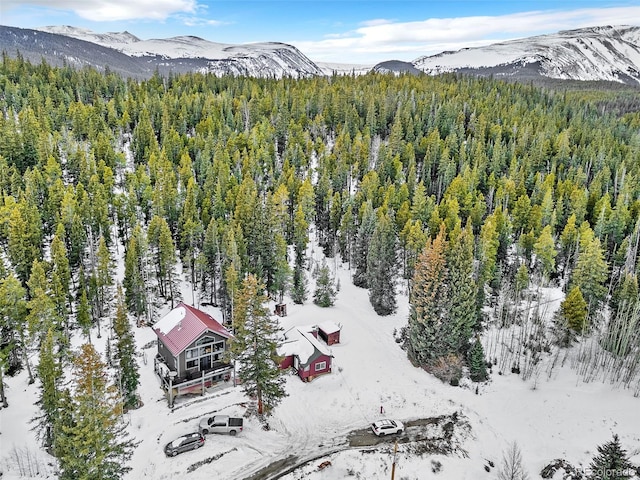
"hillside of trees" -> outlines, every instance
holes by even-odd
[[[228,323],[243,280],[252,274],[274,300],[287,293],[297,303],[311,302],[307,248],[314,237],[326,255],[348,263],[354,284],[368,290],[372,307],[380,316],[394,313],[400,289],[408,291],[412,311],[400,340],[412,361],[448,381],[458,381],[465,365],[476,382],[486,379],[487,361],[498,355],[479,340],[487,325],[486,306],[500,311],[500,328],[519,324],[523,350],[497,361],[519,370],[521,359],[532,362],[553,343],[564,347],[583,341],[583,360],[578,367],[587,379],[598,369],[640,394],[640,341],[638,287],[640,227],[640,112],[636,111],[637,93],[557,89],[448,75],[438,77],[369,75],[278,80],[186,75],[135,82],[110,73],[35,65],[3,55],[0,67],[0,297],[1,359],[6,376],[25,368],[42,379],[44,425],[56,414],[56,388],[63,367],[73,367],[78,382],[72,403],[83,409],[82,380],[90,373],[68,348],[71,332],[116,331],[112,363],[120,365],[119,387],[132,405],[137,373],[126,368],[133,354],[126,314],[142,325],[153,323],[159,306],[180,301],[178,271],[186,276],[196,297],[220,306]],[[522,302],[531,302],[530,285],[560,286],[567,294],[551,330],[516,312]],[[70,420],[57,447],[60,455],[80,447],[67,440],[82,419]],[[97,376],[105,366],[88,345],[80,354]],[[124,278],[116,278],[117,258],[124,258]],[[116,427],[113,408],[98,413]],[[39,352],[40,366],[29,365],[30,352]],[[118,455],[130,448],[120,439]],[[45,440],[57,433],[45,428]]]

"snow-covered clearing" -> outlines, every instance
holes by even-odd
[[[406,296],[398,295],[398,311],[390,317],[378,317],[369,304],[367,291],[352,285],[346,264],[336,265],[341,287],[334,307],[323,309],[309,301],[304,305],[287,304],[288,315],[280,320],[284,329],[330,321],[342,326],[341,343],[329,347],[334,357],[333,372],[304,384],[294,373],[287,375],[287,396],[268,419],[269,431],[254,417],[246,419],[244,431],[236,437],[209,434],[203,448],[166,459],[162,448],[176,437],[197,429],[199,417],[215,412],[242,416],[250,404],[240,388],[229,385],[211,391],[205,396],[179,397],[172,412],[169,408],[153,369],[155,335],[150,326],[135,329],[140,358],[142,407],[127,414],[131,435],[139,442],[131,462],[132,469],[126,479],[152,478],[157,480],[187,477],[194,480],[216,478],[244,480],[275,461],[297,456],[297,463],[314,459],[282,479],[342,479],[351,477],[374,480],[390,477],[394,443],[382,443],[374,447],[348,448],[347,436],[352,430],[365,429],[371,421],[384,417],[408,421],[456,413],[470,425],[470,433],[456,439],[464,452],[449,456],[419,453],[411,442],[399,444],[395,474],[397,479],[453,478],[460,479],[496,478],[503,452],[514,440],[521,447],[525,468],[534,479],[551,460],[562,457],[576,466],[586,467],[600,445],[617,433],[635,465],[640,463],[640,428],[639,401],[629,390],[613,389],[608,383],[582,383],[568,365],[554,367],[552,374],[525,381],[509,371],[500,376],[495,368],[489,382],[475,390],[475,386],[451,387],[411,364],[393,335],[406,324],[409,310]],[[15,377],[6,379],[9,408],[0,410],[1,434],[0,470],[4,478],[55,477],[52,459],[38,447],[30,420],[37,415],[38,384],[28,385],[25,371]],[[104,349],[107,329],[103,324],[101,340],[91,335],[98,348]],[[210,307],[199,307],[220,319],[220,313]],[[329,459],[331,465],[319,471],[318,465]],[[487,473],[484,467],[490,460],[496,465]],[[311,298],[314,284],[308,285]],[[192,298],[189,290],[183,297]]]

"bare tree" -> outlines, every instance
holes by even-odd
[[[514,441],[503,454],[502,464],[500,469],[498,472],[498,480],[529,480],[529,475],[524,470],[522,464],[522,457],[520,449],[517,443]]]

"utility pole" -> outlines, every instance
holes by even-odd
[[[395,476],[395,471],[397,459],[397,453],[398,445],[397,438],[394,445],[394,450],[392,467],[391,474],[391,480],[394,480]]]

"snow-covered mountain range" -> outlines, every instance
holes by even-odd
[[[446,72],[459,72],[485,75],[526,77],[540,76],[558,79],[583,80],[606,80],[636,85],[640,85],[640,27],[630,26],[603,26],[558,32],[560,33],[532,37],[451,52],[444,52],[437,55],[421,57],[413,62],[417,68],[429,74],[436,74]]]
[[[338,73],[363,73],[371,70],[384,73],[425,73],[431,75],[450,72],[525,80],[550,78],[572,80],[611,81],[640,87],[640,26],[603,26],[579,29],[497,43],[486,46],[420,57],[412,62],[388,61],[367,69],[359,65],[316,64],[292,45],[270,42],[235,45],[212,42],[198,37],[184,36],[162,39],[142,40],[128,32],[110,33],[98,33],[70,26],[55,26],[32,30],[0,26],[0,48],[11,56],[19,52],[23,57],[37,63],[43,58],[53,65],[68,64],[78,66],[108,67],[112,71],[136,78],[147,78],[157,71],[162,74],[190,72],[194,71],[219,75],[227,75],[280,78],[284,76],[297,78]]]
[[[277,42],[270,42],[236,45],[212,42],[195,36],[181,36],[163,39],[141,40],[128,32],[100,34],[84,29],[80,29],[68,26],[52,26],[39,29],[48,33],[64,35],[115,49],[131,57],[148,58],[159,57],[163,61],[180,59],[184,60],[205,61],[196,71],[221,75],[229,75],[260,77],[276,77],[289,76],[297,78],[324,74],[320,68],[293,46]]]
[[[24,58],[37,63],[43,58],[53,65],[67,64],[80,67],[90,65],[100,69],[108,66],[110,70],[135,78],[148,78],[157,70],[160,74],[194,72],[211,73],[217,75],[227,75],[280,78],[284,76],[296,78],[324,75],[322,70],[293,46],[281,43],[271,42],[238,45],[215,43],[197,37],[185,36],[163,39],[141,40],[128,32],[101,34],[70,26],[50,27],[34,30],[0,26],[0,48],[10,55],[19,51]]]

